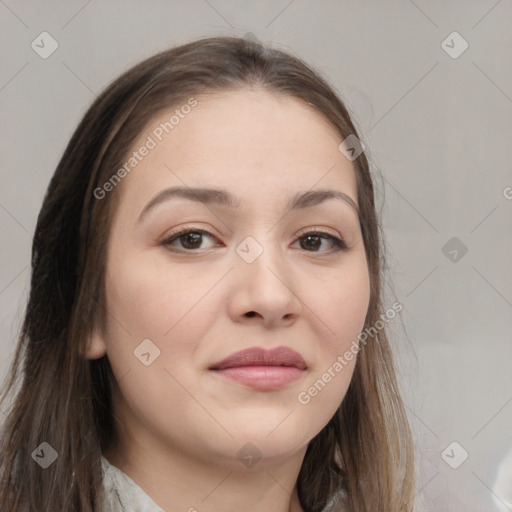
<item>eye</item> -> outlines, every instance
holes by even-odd
[[[160,243],[171,250],[184,251],[190,252],[199,249],[205,249],[205,247],[201,247],[201,245],[205,236],[214,239],[213,235],[203,230],[197,229],[184,228],[176,233],[171,234],[168,238],[165,239]],[[176,247],[174,243],[178,242],[182,247]]]
[[[335,236],[325,232],[313,230],[303,234],[299,237],[300,247],[309,252],[335,252],[348,249],[348,247],[343,240]],[[320,249],[324,240],[328,241],[331,247],[331,250],[318,250]]]
[[[184,228],[179,231],[172,234],[161,242],[162,245],[173,251],[182,252],[196,252],[201,249],[208,249],[214,247],[214,244],[209,247],[202,247],[205,238],[216,239],[213,235],[204,230],[188,228]],[[322,231],[312,230],[303,234],[298,238],[301,248],[309,252],[319,252],[323,253],[330,252],[335,252],[348,249],[348,247],[342,239]],[[331,248],[321,250],[325,240]]]

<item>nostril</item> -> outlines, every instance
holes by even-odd
[[[255,316],[256,313],[253,311],[249,311],[251,312],[246,313],[246,316],[251,317]]]

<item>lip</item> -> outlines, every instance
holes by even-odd
[[[210,366],[209,369],[217,374],[258,390],[269,390],[279,388],[296,380],[302,376],[307,368],[306,362],[299,353],[287,347],[282,346],[269,350],[257,347],[239,351]]]
[[[307,368],[306,362],[299,353],[287,347],[281,346],[273,349],[269,350],[258,347],[246,349],[235,353],[220,361],[210,366],[209,369],[214,370],[222,370],[227,368],[231,368],[243,366],[271,366],[294,367],[298,369],[303,370]]]

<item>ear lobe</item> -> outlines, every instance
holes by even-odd
[[[83,355],[87,359],[98,359],[102,357],[106,354],[106,346],[102,336],[100,332],[95,328],[87,343],[87,346]]]

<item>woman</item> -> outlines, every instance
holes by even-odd
[[[88,111],[73,136],[52,179],[39,216],[33,241],[31,290],[24,323],[4,398],[14,396],[2,437],[0,509],[14,511],[199,510],[345,511],[411,511],[414,493],[413,452],[408,424],[397,386],[385,325],[401,306],[385,309],[381,299],[381,245],[368,162],[347,110],[328,84],[298,58],[244,39],[221,37],[200,40],[163,52],[135,66],[109,86]]]

